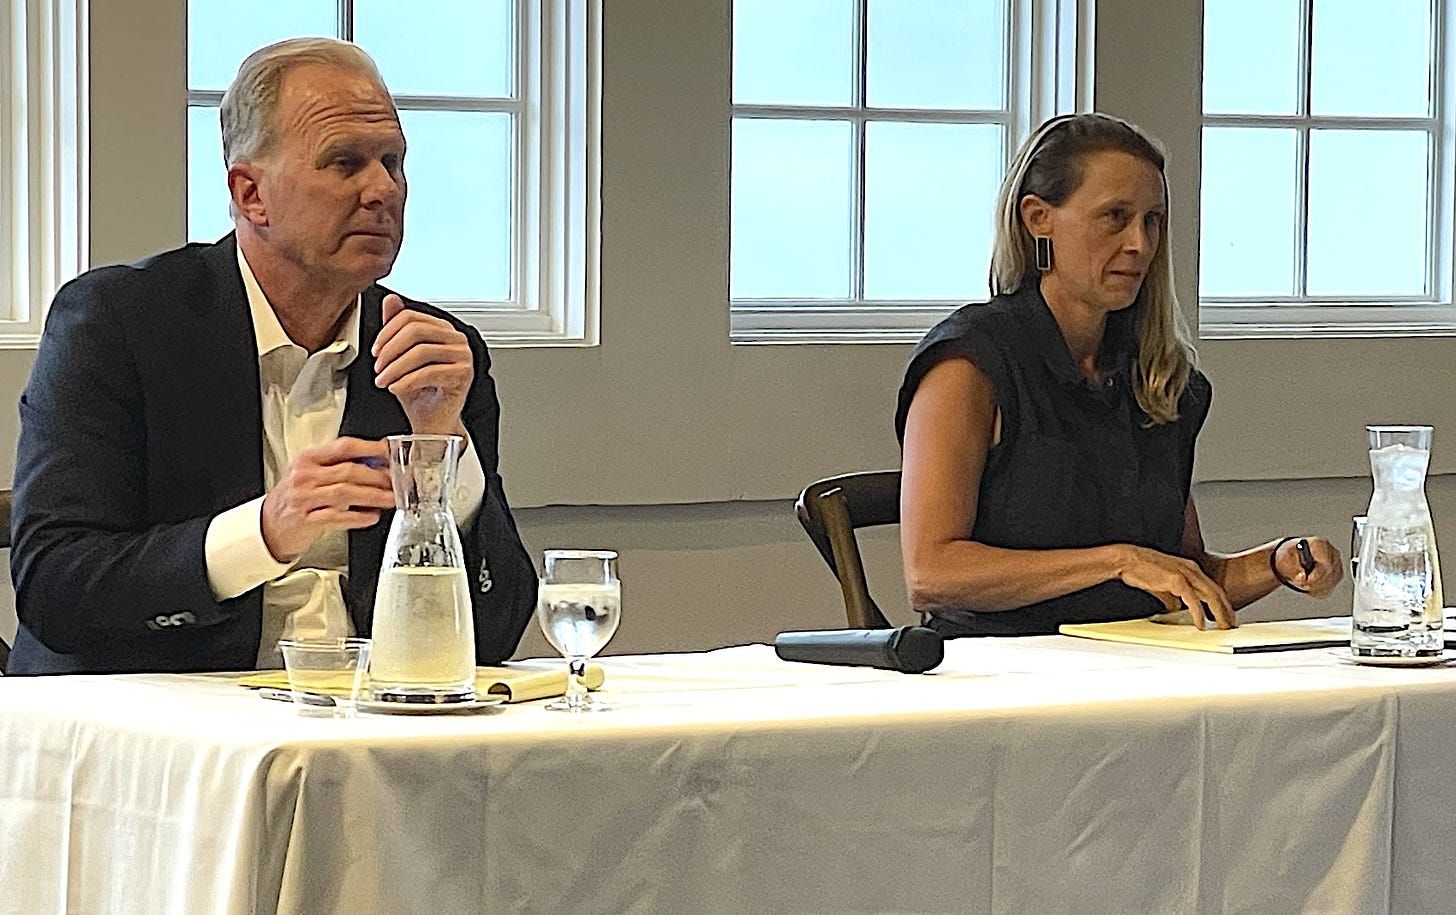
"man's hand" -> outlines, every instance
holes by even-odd
[[[466,336],[445,320],[406,308],[398,295],[388,294],[383,299],[383,326],[370,351],[375,358],[376,385],[389,390],[400,402],[415,434],[465,434],[461,414],[474,377],[473,356]]]
[[[272,556],[280,562],[293,562],[323,534],[329,530],[366,528],[378,521],[382,511],[395,506],[388,469],[388,450],[386,442],[343,437],[329,443],[300,451],[276,485],[264,498],[260,512],[263,539]]]

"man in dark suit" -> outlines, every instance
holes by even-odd
[[[10,673],[241,669],[277,663],[276,639],[368,634],[392,497],[383,436],[403,432],[457,434],[466,439],[452,502],[465,550],[479,663],[496,663],[512,654],[534,607],[536,578],[511,516],[497,471],[499,410],[485,344],[474,329],[437,308],[403,299],[375,283],[391,270],[403,236],[405,142],[393,103],[372,61],[353,45],[323,39],[298,39],[263,48],[245,61],[222,103],[223,142],[236,231],[214,245],[190,245],[134,265],[96,269],[67,284],[56,297],[20,408],[22,427],[16,468],[12,562],[20,626],[10,661]]]

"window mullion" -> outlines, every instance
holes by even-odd
[[[853,103],[856,113],[852,122],[852,193],[851,216],[854,233],[851,257],[851,301],[862,302],[865,296],[866,181],[866,159],[868,108],[868,0],[858,0],[855,12],[855,79]]]
[[[1431,25],[1428,80],[1428,113],[1432,123],[1428,130],[1427,187],[1426,264],[1425,291],[1429,299],[1439,300],[1451,293],[1441,274],[1450,257],[1441,250],[1445,239],[1446,178],[1444,174],[1446,154],[1443,141],[1446,131],[1443,123],[1445,70],[1444,37],[1445,21],[1442,0],[1429,0],[1428,14]]]
[[[1294,285],[1295,294],[1302,299],[1308,297],[1309,221],[1310,196],[1309,184],[1312,132],[1309,120],[1312,116],[1313,17],[1314,13],[1314,0],[1305,0],[1301,23],[1300,58],[1298,69],[1299,91],[1297,96],[1298,114],[1301,119],[1296,145],[1296,194],[1295,231],[1296,249]]]

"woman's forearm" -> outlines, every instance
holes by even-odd
[[[1020,550],[999,548],[969,541],[957,541],[923,549],[906,558],[907,587],[912,607],[921,612],[943,609],[959,609],[986,612],[1006,611],[1071,593],[1119,577],[1126,547],[1117,544],[1087,548],[1046,550]]]
[[[1209,576],[1223,588],[1234,608],[1238,609],[1254,602],[1271,593],[1279,587],[1270,566],[1270,557],[1280,541],[1269,542],[1234,554],[1208,553],[1198,561]]]

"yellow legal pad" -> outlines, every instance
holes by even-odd
[[[1344,646],[1349,644],[1351,625],[1349,616],[1297,620],[1247,623],[1230,630],[1199,630],[1189,623],[1161,622],[1154,618],[1102,623],[1060,625],[1059,632],[1064,635],[1111,641],[1228,654]]]
[[[499,667],[478,667],[476,673],[476,692],[504,695],[509,704],[559,696],[565,693],[568,684],[564,661],[560,669],[547,670]],[[288,689],[290,684],[285,670],[272,670],[253,673],[240,677],[237,685],[252,688],[266,687]],[[599,665],[588,665],[583,680],[588,689],[599,689],[604,681],[604,671]],[[350,686],[346,684],[341,687],[323,687],[316,691],[337,695],[347,695]]]

